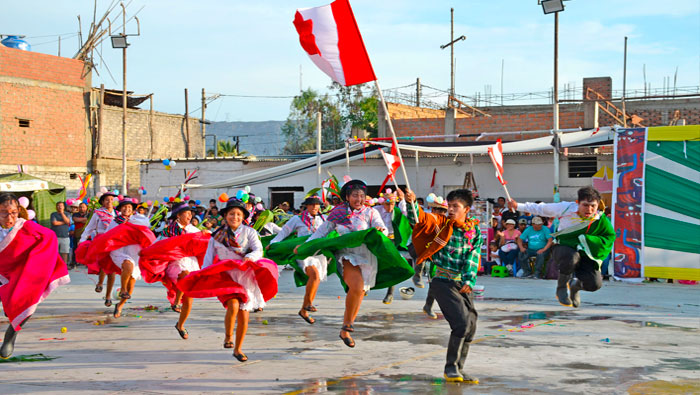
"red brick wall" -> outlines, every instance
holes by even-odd
[[[84,87],[85,81],[82,75],[84,65],[82,61],[73,59],[10,48],[0,45],[0,75],[36,80],[78,87]]]
[[[591,78],[583,78],[583,95],[582,99],[586,99],[586,92],[589,87],[597,92],[603,96],[607,99],[610,99],[612,95],[612,81],[611,77],[595,77]],[[595,99],[592,96],[591,99]]]
[[[85,83],[82,73],[82,62],[71,59],[7,48],[0,46],[0,74],[3,78],[0,84],[0,164],[18,164],[44,166],[56,166],[85,167],[87,158],[85,135],[85,108],[82,89]],[[30,120],[30,128],[19,127],[18,118]]]

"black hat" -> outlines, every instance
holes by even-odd
[[[175,205],[172,209],[169,219],[172,220],[176,219],[178,214],[181,212],[185,211],[189,211],[194,212],[194,208],[190,207],[188,203],[183,202]]]
[[[103,205],[103,199],[109,196],[116,197],[118,197],[119,196],[111,192],[105,192],[99,197],[98,201],[100,205]]]
[[[348,190],[355,189],[361,189],[366,192],[367,188],[366,184],[363,181],[355,179],[351,180],[344,184],[340,191],[340,196],[343,201],[347,201],[347,194]]]
[[[309,196],[304,200],[302,204],[306,206],[309,205],[314,205],[316,204],[321,205],[322,203],[321,199],[319,197],[315,196]]]
[[[244,218],[248,218],[250,214],[246,207],[244,202],[234,197],[235,198],[230,198],[227,202],[225,207],[220,210],[221,215],[224,219],[228,211],[233,208],[237,208],[243,211],[244,215]]]
[[[116,210],[120,210],[121,208],[122,207],[128,204],[131,205],[133,210],[135,211],[138,205],[138,204],[133,201],[133,199],[127,198],[123,198],[119,203],[116,208]]]

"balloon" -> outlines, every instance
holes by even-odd
[[[433,203],[435,200],[435,195],[431,194],[426,197],[426,201],[429,203]]]
[[[237,191],[236,196],[237,199],[242,200],[243,196],[243,194],[246,192],[242,190],[238,190],[240,191]]]
[[[108,191],[108,189],[107,188],[103,186],[103,187],[100,188],[100,192],[103,193],[109,192]]]
[[[377,202],[381,204],[383,204],[385,201],[386,200],[382,197],[381,197],[377,199]]]
[[[174,197],[174,202],[176,203],[180,203],[181,201],[182,200],[178,197],[176,197],[175,199]]]
[[[352,179],[349,175],[345,175],[343,178],[344,182],[346,183],[352,180]]]
[[[176,162],[172,160],[170,162],[170,167],[174,167],[176,166]]]
[[[241,199],[244,203],[247,202],[248,202],[249,198],[249,194],[245,192],[243,192],[243,194],[241,198]]]
[[[30,209],[31,210],[27,210],[28,218],[29,220],[33,220],[36,216],[36,215],[35,211]]]
[[[116,189],[112,191],[113,194],[118,195],[119,195],[119,191],[120,190]]]
[[[245,192],[250,193],[251,189],[250,186],[245,186],[244,188]]]
[[[386,188],[386,192],[387,194],[391,194],[392,193],[392,189],[390,188]]]
[[[140,203],[139,202],[139,200],[135,198],[132,198],[132,202],[136,204]]]
[[[170,160],[168,159],[164,159],[162,162],[165,167],[166,165],[166,167],[170,165]]]
[[[157,207],[160,205],[160,202],[156,200],[154,203],[154,206]]]
[[[171,166],[165,166],[166,170],[169,170],[167,171],[171,170]]]
[[[218,198],[220,202],[225,203],[229,200],[229,196],[225,193],[221,193]]]
[[[22,207],[27,208],[29,204],[29,199],[26,197],[23,196],[18,199],[19,203]]]
[[[84,198],[83,201],[83,203],[88,204],[89,200],[86,198]]]
[[[262,211],[264,208],[262,204],[260,203],[259,202],[256,206],[256,208],[258,211]]]
[[[202,204],[201,203],[201,201],[199,200],[195,200],[195,204],[198,205]]]
[[[436,203],[441,204],[442,204],[444,200],[442,196],[438,196],[435,200]]]
[[[154,203],[150,200],[149,200],[145,203],[149,206],[153,204]]]
[[[184,200],[190,200],[190,196],[188,195],[184,197]]]
[[[142,189],[142,195],[146,195],[147,193],[148,192],[144,189],[143,191]]]
[[[262,202],[262,198],[260,197],[256,197],[255,200],[256,203],[260,203]]]

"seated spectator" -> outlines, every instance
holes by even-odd
[[[518,217],[518,223],[520,223],[520,221],[524,219],[526,222],[528,227],[529,225],[530,227],[533,218],[532,214],[527,212],[523,212],[523,214]]]
[[[528,226],[528,224],[527,219],[523,218],[519,218],[517,223],[518,227],[518,229],[521,233],[522,234]]]
[[[214,206],[210,208],[208,217],[207,218],[213,221],[214,227],[217,227],[221,225],[222,218],[219,214],[218,211],[218,207]]]
[[[490,275],[493,266],[500,266],[500,258],[498,253],[499,247],[498,243],[495,241],[489,242],[489,250],[487,254],[487,261],[484,265],[484,272],[486,275]]]
[[[501,264],[507,267],[511,275],[517,272],[515,269],[518,252],[518,247],[517,240],[520,235],[520,231],[515,228],[515,219],[507,219],[504,224],[505,228],[503,235],[499,243],[499,249],[498,253],[501,261]]]
[[[215,226],[216,221],[214,219],[210,218],[206,218],[203,223],[204,228],[203,231],[203,232],[208,233],[212,233],[212,230]]]
[[[532,222],[532,226],[527,228],[520,236],[517,241],[520,252],[519,253],[518,260],[521,264],[523,271],[523,276],[530,277],[534,276],[539,279],[543,278],[542,270],[544,265],[546,255],[553,243],[553,240],[550,234],[549,229],[543,226],[544,221],[538,216],[533,218]],[[530,266],[528,262],[529,258],[534,256],[536,259],[534,269],[534,273],[531,273]],[[523,245],[527,242],[527,246]]]

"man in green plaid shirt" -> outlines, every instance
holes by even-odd
[[[443,314],[450,325],[451,330],[446,359],[444,374],[447,381],[478,383],[478,379],[471,377],[465,373],[464,366],[471,342],[475,333],[478,314],[474,306],[472,289],[475,284],[480,256],[482,240],[477,220],[467,216],[473,201],[471,191],[464,189],[458,189],[447,194],[448,210],[448,217],[423,212],[415,203],[415,194],[408,189],[405,197],[408,204],[408,217],[414,227],[412,241],[416,251],[418,264],[430,259],[433,265],[429,292],[437,301]]]

